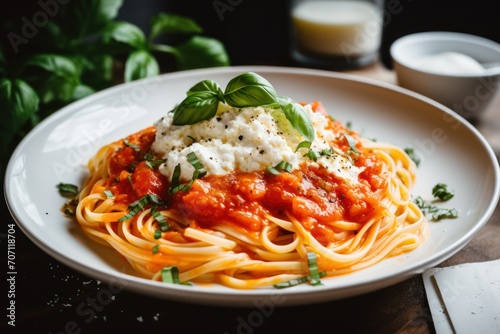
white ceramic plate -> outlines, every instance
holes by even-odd
[[[323,71],[302,69],[267,67],[234,67],[178,72],[118,86],[98,93],[65,107],[45,120],[23,139],[13,154],[6,173],[5,192],[10,210],[22,231],[40,248],[61,262],[89,276],[133,291],[167,299],[215,305],[257,306],[261,303],[273,303],[277,305],[293,305],[327,301],[358,295],[395,284],[443,261],[461,249],[481,228],[492,214],[499,197],[499,166],[491,149],[481,135],[470,125],[447,109],[429,99],[389,84]],[[231,78],[245,71],[254,71],[268,79],[280,95],[288,96],[297,101],[321,100],[332,116],[344,122],[351,122],[352,127],[367,137],[396,144],[403,148],[413,147],[422,158],[413,194],[429,198],[433,187],[437,182],[445,183],[457,195],[445,205],[459,209],[459,218],[431,223],[431,237],[423,246],[413,252],[384,261],[368,269],[337,278],[323,280],[324,285],[314,287],[306,284],[292,288],[278,290],[271,288],[246,291],[234,290],[219,286],[192,287],[164,284],[137,277],[131,268],[113,250],[96,245],[83,235],[77,223],[64,217],[60,210],[65,200],[57,192],[56,185],[60,182],[80,184],[87,175],[86,162],[102,145],[124,137],[150,125],[183,99],[187,90],[194,84],[205,79],[213,79],[223,87]]]

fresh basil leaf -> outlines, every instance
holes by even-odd
[[[252,72],[246,72],[232,79],[227,85],[224,94],[227,103],[232,106],[241,108],[267,105],[277,103],[277,95],[274,88],[266,79],[259,75]]]
[[[76,93],[76,89],[79,84],[78,79],[68,80],[68,78],[62,77],[56,75],[52,75],[45,79],[42,85],[38,89],[38,91],[41,101],[45,104],[55,101],[69,102],[73,101]]]
[[[153,55],[149,52],[145,50],[136,50],[130,54],[126,62],[125,67],[125,81],[131,81],[148,77],[154,76],[159,74],[159,66],[156,60]]]
[[[76,86],[73,92],[72,100],[77,100],[90,95],[94,93],[95,91],[92,87],[85,85],[81,84],[77,86]]]
[[[0,81],[0,131],[2,134],[0,137],[0,155],[5,156],[11,141],[14,136],[29,119],[33,117],[38,110],[39,106],[39,98],[36,92],[29,84],[22,80],[18,79],[11,80],[6,78],[1,78]]]
[[[295,152],[298,152],[300,148],[305,148],[309,149],[311,147],[312,143],[311,141],[301,141],[303,142],[299,143],[295,150]]]
[[[175,56],[179,70],[183,70],[208,67],[229,66],[229,58],[223,44],[219,41],[215,39],[201,36],[194,36],[175,48],[175,52],[172,54]]]
[[[7,122],[1,122],[7,127],[20,127],[33,116],[38,109],[39,105],[39,98],[34,89],[29,84],[22,80],[18,79],[11,80],[3,77],[0,81],[0,108],[2,116],[7,116]]]
[[[133,24],[126,22],[120,21],[110,22],[103,36],[106,41],[108,41],[112,39],[119,42],[124,43],[134,48],[139,49],[145,49],[147,44],[145,36],[143,32],[140,28]]]
[[[187,95],[190,95],[191,93],[203,91],[206,92],[212,92],[218,94],[218,92],[222,90],[221,89],[218,83],[213,80],[203,80],[193,86],[188,90]]]
[[[113,56],[109,54],[101,53],[89,55],[82,61],[85,65],[84,71],[82,75],[82,81],[84,82],[96,90],[107,88],[113,84],[113,75],[114,63]]]
[[[151,27],[150,40],[152,40],[158,36],[162,34],[173,33],[193,33],[191,34],[200,33],[204,30],[193,20],[187,17],[177,15],[165,13],[160,13],[152,18],[151,23]]]
[[[314,127],[311,120],[304,107],[296,103],[290,102],[286,99],[280,97],[278,100],[280,104],[282,110],[288,120],[293,127],[295,129],[304,137],[309,141],[313,141],[315,137],[315,132]]]
[[[116,18],[119,10],[123,4],[123,0],[88,0],[82,1],[72,2],[60,7],[64,10],[67,10],[65,18],[69,18],[67,23],[66,21],[64,25],[66,29],[70,29],[70,35],[76,37],[87,36],[104,31],[108,23]]]
[[[188,90],[187,94],[188,96],[194,93],[199,92],[209,92],[215,94],[221,102],[224,102],[224,95],[218,83],[212,80],[203,80],[192,87]]]
[[[78,78],[79,72],[78,68],[73,60],[68,57],[56,54],[37,54],[29,59],[24,67],[33,66],[40,67],[48,72],[53,74],[59,77],[65,78],[69,80],[73,80]]]
[[[202,91],[198,92],[194,92],[188,96],[174,109],[173,124],[176,125],[183,125],[194,124],[214,117],[217,111],[219,100],[213,93]]]
[[[31,67],[35,67],[43,69],[46,73],[36,75],[37,79],[34,86],[38,92],[41,101],[46,104],[55,101],[69,102],[73,100],[74,93],[76,88],[80,83],[80,69],[72,58],[55,54],[39,54],[30,58],[26,63],[23,69],[24,72]]]

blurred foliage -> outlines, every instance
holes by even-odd
[[[13,148],[21,138],[42,120],[65,105],[98,91],[116,84],[161,74],[161,56],[168,56],[173,64],[172,70],[181,70],[229,65],[229,58],[222,43],[215,39],[203,36],[203,28],[190,18],[168,13],[158,13],[150,20],[150,30],[148,35],[137,26],[129,22],[115,20],[124,0],[81,0],[59,5],[55,0],[50,6],[48,1],[39,10],[44,12],[37,16],[12,19],[3,23],[7,38],[5,44],[0,46],[0,150],[2,176],[7,161]],[[162,44],[157,40],[170,36],[177,36],[177,43]]]

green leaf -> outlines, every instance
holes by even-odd
[[[240,108],[247,107],[261,106],[273,104],[277,102],[277,95],[272,85],[264,78],[252,72],[246,72],[232,79],[227,85],[224,94],[227,103],[232,106]]]
[[[88,0],[84,1],[72,2],[64,6],[63,9],[69,9],[69,12],[64,16],[72,21],[68,22],[68,26],[72,24],[72,28],[77,31],[77,37],[81,39],[87,36],[101,32],[106,29],[108,23],[116,18],[119,10],[123,4],[123,0]]]
[[[302,141],[301,144],[300,142],[296,148],[295,152],[298,152],[300,148],[305,148],[309,149],[311,147],[312,143],[311,141]]]
[[[147,194],[142,197],[138,200],[130,204],[128,208],[129,212],[124,216],[118,219],[118,222],[121,222],[130,219],[141,211],[149,204],[162,204],[159,200],[155,195],[151,194]]]
[[[174,109],[173,124],[176,125],[183,125],[194,124],[214,117],[217,111],[219,100],[212,92],[200,91],[198,92],[194,92],[189,95]]]
[[[109,23],[103,36],[105,41],[112,39],[119,42],[124,43],[134,48],[139,49],[145,49],[147,44],[145,36],[143,32],[140,28],[133,24],[126,22],[120,21]]]
[[[215,39],[201,36],[193,36],[182,44],[176,47],[176,52],[172,53],[176,58],[179,70],[183,70],[208,67],[229,66],[229,58],[223,45],[221,42]]]
[[[138,50],[131,53],[127,59],[125,66],[125,81],[131,81],[143,78],[150,77],[154,76],[159,74],[159,66],[156,60],[152,54],[148,51],[144,50]]]
[[[68,57],[56,54],[39,54],[30,58],[24,67],[33,66],[39,67],[60,77],[64,77],[73,80],[71,79],[77,78],[79,73],[78,69],[73,60]]]
[[[315,137],[315,132],[314,127],[311,120],[304,107],[296,103],[290,102],[286,99],[279,98],[278,100],[280,104],[282,110],[288,120],[293,127],[295,129],[305,138],[312,142]]]
[[[343,135],[347,141],[349,146],[350,150],[351,151],[356,154],[359,154],[359,152],[356,147],[356,142],[352,136],[348,134],[344,133]]]
[[[59,193],[61,196],[69,198],[73,198],[78,195],[79,190],[77,186],[73,184],[63,183],[59,183],[57,186]]]
[[[38,89],[38,91],[41,101],[45,104],[55,101],[69,102],[73,101],[78,94],[76,90],[79,85],[78,79],[74,78],[70,78],[54,75],[52,75],[45,79],[42,85]]]
[[[3,77],[0,81],[0,130],[2,134],[0,137],[0,152],[3,156],[7,151],[7,149],[13,137],[29,119],[35,115],[39,107],[39,98],[34,89],[29,84],[24,81],[19,79],[11,80]]]
[[[48,75],[36,75],[36,81],[34,84],[42,102],[47,103],[57,100],[65,102],[69,102],[73,100],[74,93],[76,88],[80,83],[79,77],[80,73],[80,69],[75,62],[77,58],[74,60],[65,56],[54,54],[39,54],[30,58],[22,70],[26,70],[31,67],[37,67],[43,69]]]
[[[192,87],[188,90],[187,94],[188,96],[194,93],[199,92],[207,92],[212,93],[216,95],[220,101],[224,101],[224,95],[218,83],[213,80],[203,80]]]
[[[164,13],[160,13],[153,17],[151,24],[151,28],[150,41],[162,34],[173,33],[195,34],[203,31],[201,27],[193,20],[187,17],[172,14]]]
[[[90,95],[94,93],[95,91],[92,87],[85,85],[81,84],[77,86],[76,86],[73,92],[73,94],[72,99],[77,100]]]
[[[123,3],[123,0],[100,0],[96,1],[98,5],[96,12],[97,15],[100,20],[112,20],[116,18],[118,14],[118,12],[121,7]]]
[[[405,152],[415,164],[418,167],[420,164],[421,160],[416,153],[413,148],[405,148],[404,150]]]
[[[321,277],[318,269],[316,256],[314,252],[309,252],[306,254],[307,256],[309,271],[309,275],[311,279],[310,283],[312,284],[310,285],[322,285],[320,278]]]
[[[442,201],[446,201],[454,197],[454,195],[453,193],[448,191],[447,189],[447,185],[442,183],[438,183],[433,187],[432,192],[433,196],[440,199]]]
[[[0,79],[0,107],[2,119],[7,115],[6,120],[8,122],[2,122],[3,125],[8,126],[20,127],[33,116],[38,109],[39,105],[39,100],[38,96],[32,87],[24,81],[19,79],[10,80],[6,78]]]
[[[176,284],[180,284],[178,268],[174,266],[168,266],[170,267],[166,267],[162,268],[161,272],[161,276],[162,282]]]
[[[91,87],[96,90],[100,90],[108,87],[113,84],[113,65],[114,61],[112,55],[103,53],[99,53],[97,54],[92,54],[85,58],[83,71],[82,75],[81,80]]]

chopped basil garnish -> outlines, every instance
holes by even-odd
[[[107,198],[111,198],[115,196],[114,195],[111,190],[107,190],[109,189],[105,190],[104,189],[104,194],[105,194]]]
[[[426,214],[432,214],[432,220],[437,221],[447,218],[458,218],[458,210],[454,209],[441,208],[433,204],[426,201],[419,195],[414,201],[417,206]],[[432,191],[432,195],[440,201],[446,201],[452,198],[455,195],[447,191],[447,185],[442,183],[438,183],[433,187]]]
[[[161,237],[162,231],[160,230],[155,230],[154,233],[154,238],[156,239],[160,239]]]
[[[75,216],[75,211],[78,204],[78,201],[75,199],[71,199],[67,201],[66,201],[65,205],[64,203],[63,211],[65,215],[70,216]]]
[[[146,205],[151,204],[161,204],[161,203],[155,195],[151,194],[147,194],[140,199],[134,202],[129,205],[129,210],[128,214],[118,219],[118,222],[121,222],[131,218],[137,214],[142,210],[143,210]]]
[[[139,147],[135,144],[131,143],[130,142],[128,138],[126,138],[123,140],[125,145],[132,148],[133,149],[135,150],[133,151],[139,152],[141,151]]]
[[[193,183],[196,179],[201,178],[207,174],[207,172],[204,166],[198,159],[198,158],[194,152],[190,152],[187,156],[187,158],[190,163],[195,169],[192,176],[191,180],[186,184],[181,184],[180,181],[181,169],[180,164],[176,165],[172,176],[171,185],[169,189],[169,194],[174,194],[181,190],[185,192],[189,190]]]
[[[450,192],[448,192],[447,187],[447,185],[442,183],[438,183],[432,190],[432,192],[433,196],[438,198],[443,201],[446,201],[450,199],[454,196],[454,194]]]
[[[279,175],[283,171],[287,172],[291,172],[292,170],[292,165],[289,163],[284,161],[280,161],[276,166],[268,166],[266,169],[268,172],[274,175]]]
[[[65,203],[63,207],[63,211],[65,215],[70,216],[74,216],[76,208],[78,204],[77,196],[79,191],[77,186],[72,184],[63,183],[59,183],[57,186],[59,194],[64,197],[68,199]]]
[[[320,155],[321,156],[332,156],[333,154],[333,149],[331,148],[327,148],[329,149],[324,149],[319,152],[309,149],[303,156],[308,158],[313,161],[317,161]],[[296,150],[296,151],[300,148],[308,148],[311,146],[311,142],[304,141],[299,144]]]
[[[181,169],[180,164],[177,164],[174,169],[171,181],[171,185],[169,189],[169,193],[172,194],[173,194],[184,188],[184,185],[180,183],[180,181]]]
[[[404,150],[405,152],[416,165],[418,167],[420,164],[421,160],[416,154],[413,148],[405,148]]]
[[[179,271],[177,267],[173,266],[170,266],[162,268],[161,273],[161,278],[162,282],[176,284],[186,285],[191,286],[191,283],[187,282],[180,282],[179,275]]]
[[[153,170],[157,167],[164,163],[167,160],[165,159],[160,159],[158,160],[147,160],[145,163],[149,168]]]
[[[348,143],[350,151],[351,151],[356,154],[360,154],[359,153],[356,147],[356,143],[354,139],[351,135],[345,134],[344,135]]]
[[[62,195],[63,197],[72,198],[73,198],[78,195],[78,188],[76,185],[64,183],[59,183],[57,186],[60,195]]]
[[[307,256],[309,271],[309,275],[296,279],[280,283],[274,284],[274,287],[279,289],[286,288],[298,285],[309,282],[314,286],[322,284],[320,278],[326,275],[326,271],[319,272],[317,266],[316,255],[312,252],[307,252]]]
[[[152,253],[154,254],[158,253],[159,249],[159,245],[155,245],[152,249]]]
[[[195,169],[196,177],[193,178],[200,178],[206,175],[208,173],[207,172],[204,166],[198,159],[198,158],[194,152],[190,152],[187,156],[187,158],[190,163]]]
[[[159,224],[160,228],[160,230],[164,232],[170,229],[171,227],[168,223],[164,216],[161,215],[160,212],[157,211],[157,205],[154,205],[151,210],[151,213],[152,215]]]
[[[309,150],[305,155],[304,153],[304,157],[306,157],[313,161],[317,161],[318,157],[319,157],[318,155],[315,151],[311,150]]]
[[[432,220],[437,221],[447,218],[458,218],[458,210],[454,209],[441,208],[426,201],[419,195],[414,201],[417,206],[421,209],[424,214],[432,214]]]
[[[319,272],[316,259],[316,256],[314,252],[309,252],[308,251],[307,256],[309,271],[309,275],[311,279],[311,281],[310,281],[312,285],[320,285],[322,284],[320,278]]]
[[[134,161],[127,167],[127,171],[131,172],[132,174],[133,170],[134,172],[138,164],[136,161]]]
[[[331,148],[327,149],[324,149],[318,153],[322,156],[327,156],[329,157],[333,155],[333,149]]]

